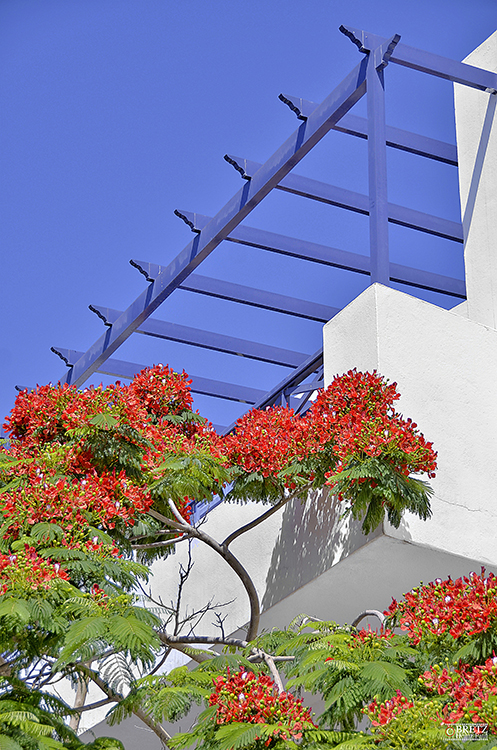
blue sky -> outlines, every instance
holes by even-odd
[[[349,1],[339,0],[182,0],[2,0],[0,7],[0,259],[1,275],[0,408],[3,417],[12,407],[16,384],[29,386],[59,380],[66,367],[49,349],[52,345],[85,351],[103,332],[102,322],[87,308],[91,303],[123,310],[145,287],[145,279],[127,263],[132,257],[166,265],[192,239],[189,230],[173,213],[176,208],[214,215],[241,186],[240,176],[222,160],[225,152],[264,162],[299,124],[292,113],[277,98],[281,92],[320,102],[359,61],[359,52],[337,29],[343,23],[383,35],[401,34],[403,43],[461,60],[497,28],[496,0]],[[365,278],[224,242],[198,271],[204,274],[336,306],[344,305],[364,288]],[[312,353],[320,346],[320,325],[178,291],[160,308],[156,317]],[[367,218],[279,193],[271,196],[247,219],[246,224],[360,253],[368,253]],[[386,69],[387,123],[447,141],[455,141],[451,83],[391,65]],[[169,362],[175,369],[267,390],[286,375],[286,369],[134,335],[114,356],[139,363]],[[389,200],[459,221],[456,169],[396,151],[389,155]],[[366,142],[333,132],[299,166],[299,172],[361,193],[367,190]],[[392,260],[461,277],[463,272],[459,245],[391,226]],[[228,424],[242,411],[240,405],[198,396],[196,406],[218,424]],[[364,102],[353,113],[364,114]]]

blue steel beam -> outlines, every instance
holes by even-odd
[[[366,62],[362,59],[359,64],[334,90],[313,113],[266,162],[243,188],[223,207],[199,236],[195,237],[126,310],[120,318],[81,357],[64,377],[65,381],[78,386],[82,385],[117,349],[190,275],[231,232],[329,131],[343,115],[347,113],[364,94],[366,87]]]
[[[457,149],[455,145],[386,125],[386,144],[390,147],[452,165],[457,167]],[[351,114],[347,114],[332,129],[364,139],[367,139],[367,119]],[[280,94],[278,98],[293,111],[299,119],[305,120],[318,105],[314,102],[297,97]]]
[[[293,316],[320,322],[326,322],[338,313],[339,309],[333,307],[249,287],[196,274],[192,274],[177,287],[183,290],[264,309]],[[130,263],[150,279],[160,278],[162,267],[156,264],[134,260]]]
[[[329,266],[340,268],[367,275],[370,273],[370,258],[366,256],[285,236],[241,224],[225,239],[236,244],[241,244]],[[461,280],[390,262],[390,279],[397,282],[465,299],[465,283]],[[175,214],[184,220],[193,231],[198,232],[209,223],[211,217],[192,212],[175,210]]]
[[[285,393],[291,394],[307,377],[318,372],[323,365],[323,350],[320,349],[297,368],[255,403],[254,408],[259,409],[264,409],[270,406],[276,405],[283,395],[285,399]],[[233,430],[236,425],[236,421],[226,428],[225,434]]]
[[[296,367],[308,358],[306,354],[255,342],[164,321],[150,316],[135,332],[153,337],[243,357],[255,360],[288,367]],[[106,325],[110,326],[122,315],[122,311],[112,309],[105,307],[90,305],[90,310],[96,313]]]
[[[277,189],[365,215],[369,215],[369,200],[368,196],[292,173],[282,180]],[[458,242],[463,244],[463,237],[462,224],[394,204],[388,203],[388,222]],[[260,163],[231,155],[225,155],[225,160],[229,163],[246,179],[250,181],[260,167]]]
[[[415,70],[491,93],[497,93],[497,73],[456,61],[400,43],[395,48],[389,61]],[[360,52],[367,53],[377,48],[387,42],[386,38],[348,26],[340,25],[340,31],[350,38],[353,43],[357,46]]]
[[[367,75],[368,157],[369,202],[370,266],[371,283],[377,282],[388,285],[389,281],[389,234],[388,230],[389,208],[387,196],[387,166],[384,76],[384,66],[401,37],[396,34],[389,42],[371,52],[368,57]]]
[[[190,375],[192,392],[217,398],[253,405],[264,396],[264,391],[241,385],[228,383],[197,376]],[[120,378],[131,379],[139,372],[149,365],[142,365],[113,358],[108,358],[99,368],[96,372]],[[66,363],[68,367],[72,367],[81,357],[83,353],[74,350],[52,347],[52,351],[60,357]]]

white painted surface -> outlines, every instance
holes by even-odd
[[[406,540],[495,565],[497,558],[497,331],[405,294],[376,284],[365,291],[324,327],[325,383],[329,383],[334,375],[355,367],[359,370],[376,370],[398,384],[402,396],[397,408],[407,417],[413,418],[438,452],[439,471],[432,484],[435,491],[432,520],[423,522],[409,514],[399,530],[388,528],[386,533]]]
[[[470,319],[497,328],[497,118],[496,113],[497,95],[483,92],[466,86],[455,85],[455,105],[461,204],[465,242],[466,281],[468,301],[467,306]],[[463,61],[474,66],[497,72],[497,31],[490,37]]]

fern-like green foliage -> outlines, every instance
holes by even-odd
[[[332,480],[333,491],[342,495],[349,503],[349,510],[355,518],[363,521],[362,527],[365,534],[369,533],[382,523],[385,517],[397,529],[406,509],[426,521],[431,515],[430,501],[433,491],[427,483],[417,478],[405,476],[391,464],[386,461],[373,457],[369,457],[362,461],[356,460],[345,470],[335,475]],[[368,480],[359,484],[356,480]]]

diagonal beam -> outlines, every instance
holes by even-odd
[[[365,215],[369,215],[369,196],[295,174],[291,174],[282,180],[277,189],[314,200],[332,205]],[[463,243],[462,224],[391,203],[388,203],[388,222],[444,238]],[[224,158],[246,179],[250,180],[260,166],[257,162],[227,154]]]
[[[301,259],[368,275],[370,267],[370,258],[366,256],[281,235],[240,224],[226,239],[231,242],[245,245]],[[397,282],[465,299],[465,283],[461,280],[390,262],[390,279]],[[175,211],[176,215],[183,219],[193,231],[199,231],[210,221],[210,217],[187,211]]]
[[[272,311],[319,322],[327,322],[339,312],[337,308],[249,287],[196,274],[191,274],[178,288],[183,290]],[[153,281],[154,277],[160,277],[162,267],[156,264],[134,260],[132,264]]]
[[[217,398],[253,405],[265,395],[262,390],[196,376],[189,376],[192,381],[191,388],[193,393],[211,396]],[[96,372],[116,377],[131,379],[139,372],[147,366],[112,358],[108,358]],[[82,356],[82,352],[52,346],[52,351],[65,361],[68,367],[72,367]]]
[[[386,142],[387,146],[452,165],[457,166],[457,149],[455,145],[386,125]],[[364,139],[367,139],[367,119],[351,114],[347,114],[332,129]],[[296,114],[299,119],[306,120],[318,105],[314,102],[297,97],[280,94],[279,99],[288,106]]]
[[[98,370],[103,363],[190,275],[230,233],[328,132],[337,121],[364,95],[366,87],[365,77],[366,65],[364,59],[334,90],[311,115],[264,164],[253,177],[216,215],[202,233],[186,246],[183,250],[138,297],[103,336],[88,349],[65,377],[65,381],[80,387],[93,372]]]
[[[153,337],[243,357],[255,360],[288,367],[296,367],[307,358],[306,354],[238,338],[160,320],[150,316],[135,332]],[[102,319],[105,325],[111,325],[122,315],[122,311],[104,307],[90,305],[90,309]]]
[[[447,58],[399,43],[392,52],[389,62],[394,63],[454,82],[492,93],[497,93],[497,74],[486,70]],[[386,38],[348,26],[341,25],[339,30],[350,38],[353,43],[357,46],[360,52],[366,53],[374,50],[388,41]]]
[[[294,388],[302,383],[305,379],[318,370],[323,364],[323,350],[321,349],[314,354],[310,356],[307,360],[267,393],[256,403],[254,408],[263,409],[269,406],[275,405],[281,396],[286,393],[290,394]],[[226,430],[226,434],[235,428],[237,422],[233,422]]]

